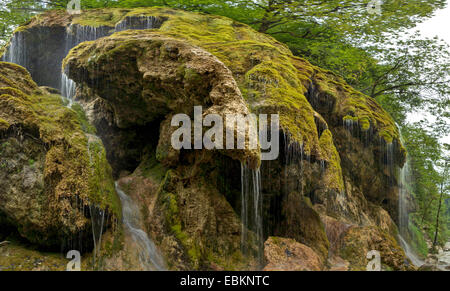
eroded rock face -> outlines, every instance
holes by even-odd
[[[65,65],[70,68],[68,76],[78,83],[85,85],[92,89],[94,93],[111,104],[114,114],[114,120],[117,127],[125,129],[132,126],[142,126],[158,120],[165,119],[170,122],[172,115],[170,113],[178,114],[183,113],[193,117],[194,106],[204,106],[203,113],[220,115],[225,121],[227,114],[241,114],[245,116],[250,113],[246,106],[241,93],[230,71],[216,58],[208,52],[180,41],[164,37],[149,35],[130,36],[118,34],[92,43],[85,43],[72,50],[70,55],[65,59]],[[247,163],[254,168],[260,164],[259,151],[249,149],[238,151],[226,151],[225,154]],[[170,146],[170,135],[164,135],[167,141],[166,145]],[[244,135],[244,132],[237,132],[236,135]],[[119,70],[121,74],[115,74]],[[123,66],[118,64],[128,64]]]

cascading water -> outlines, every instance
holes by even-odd
[[[62,73],[61,80],[61,95],[66,98],[69,102],[69,106],[71,106],[76,93],[76,83],[72,80],[64,73]]]
[[[137,227],[137,219],[139,210],[132,202],[130,198],[123,193],[116,184],[116,190],[122,202],[123,206],[124,225],[132,236],[139,249],[139,258],[143,268],[146,270],[165,270],[164,261],[159,253],[158,253],[154,244],[148,237],[146,233]],[[67,28],[65,47],[66,56],[71,49],[83,42],[95,40],[109,35],[113,32],[110,27],[95,27],[76,25],[72,25]],[[103,227],[104,216],[104,212],[92,205],[90,207],[95,248],[94,257],[99,251]],[[135,18],[127,18],[116,26],[115,31],[120,31],[128,29],[142,29],[153,28],[156,22],[156,18],[152,17],[137,17]],[[69,102],[68,106],[72,106],[76,93],[77,83],[69,78],[68,75],[70,68],[66,66],[65,71],[61,76],[61,95],[66,98]],[[98,136],[88,136],[88,141],[94,138],[99,140]],[[91,159],[91,153],[89,153]]]
[[[136,17],[127,17],[116,25],[113,30],[112,27],[104,26],[96,27],[77,25],[79,24],[71,25],[66,29],[65,51],[65,55],[67,55],[71,49],[83,42],[96,40],[103,37],[111,35],[113,32],[117,32],[127,30],[151,29],[160,27],[163,21],[160,19],[153,16],[138,16]],[[68,99],[71,106],[75,93],[77,84],[68,77],[68,69],[66,66],[66,72],[62,72],[60,89],[62,96]],[[16,49],[17,44],[10,51],[22,51]]]
[[[398,221],[399,225],[399,230],[401,235],[406,235],[408,231],[409,218],[408,209],[408,193],[410,193],[408,185],[410,185],[409,182],[410,177],[409,168],[409,161],[408,159],[400,172],[399,179],[399,207],[398,211],[399,215]]]
[[[419,267],[423,265],[424,263],[424,261],[419,258],[411,248],[410,246],[402,236],[403,235],[399,235],[399,239],[402,247],[404,250],[406,255],[415,266]]]
[[[24,33],[20,31],[18,31],[11,40],[10,45],[6,52],[2,57],[2,61],[14,63],[19,65],[25,67],[27,66],[26,43],[24,40]]]
[[[90,215],[91,217],[92,229],[94,245],[94,260],[95,260],[100,251],[100,249],[105,221],[105,211],[102,209],[95,206],[91,204],[89,207]]]
[[[66,51],[67,53],[74,47],[83,42],[87,41],[91,41],[99,39],[99,38],[107,36],[111,34],[111,27],[103,26],[98,27],[86,26],[75,24],[71,24],[66,31]]]
[[[411,261],[415,266],[421,266],[425,263],[419,257],[412,249],[404,237],[408,237],[409,227],[408,196],[410,195],[412,187],[411,186],[410,164],[408,156],[406,162],[400,171],[399,180],[399,192],[398,213],[399,217],[398,218],[399,238],[401,245],[404,250],[406,255]],[[403,137],[399,129],[401,143],[405,144]]]
[[[117,32],[132,29],[150,29],[159,28],[161,25],[163,21],[162,19],[152,16],[138,16],[136,17],[127,17],[116,25],[115,27],[115,31]]]
[[[66,30],[65,51],[65,55],[67,55],[71,49],[83,42],[96,40],[102,37],[107,36],[111,34],[111,28],[103,26],[104,27],[98,27],[84,26],[76,24],[77,25],[70,25]],[[74,95],[75,96],[77,84],[72,80],[68,76],[68,72],[69,68],[66,67],[66,72],[61,72],[61,83],[60,90],[62,96],[69,100],[69,105],[72,105]]]
[[[256,257],[259,265],[262,266],[263,254],[263,227],[262,206],[263,198],[261,192],[261,175],[259,169],[255,170],[249,169],[246,165],[242,164],[241,167],[241,183],[242,187],[241,206],[242,235],[241,240],[242,252],[247,255],[249,250],[255,245],[257,249]],[[248,230],[254,230],[254,237],[249,237],[249,233]]]
[[[303,174],[302,162],[303,160],[303,145],[296,142],[291,142],[291,136],[283,131],[284,143],[284,164],[285,168],[284,173],[284,194],[286,198],[292,191],[296,191],[303,192],[302,189],[301,182],[296,185],[291,185],[289,178],[289,172],[292,164],[296,164],[300,165],[301,177]],[[309,156],[305,158],[309,159]]]
[[[149,238],[146,232],[145,232],[139,227],[142,225],[139,208],[134,204],[133,200],[122,191],[116,181],[116,191],[120,198],[122,204],[123,222],[126,229],[131,235],[138,248],[139,260],[145,270],[152,271],[161,271],[166,269],[163,257],[161,255],[153,242]]]

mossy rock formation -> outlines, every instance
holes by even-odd
[[[77,85],[76,99],[86,112],[85,120],[77,125],[88,129],[90,120],[103,142],[115,177],[121,176],[122,188],[140,202],[147,229],[165,255],[171,269],[246,269],[254,267],[252,259],[244,256],[240,249],[241,223],[239,219],[240,207],[240,163],[248,163],[253,169],[261,165],[264,225],[264,238],[276,237],[308,252],[322,268],[330,257],[346,260],[352,269],[361,269],[364,263],[359,252],[352,257],[351,250],[357,240],[364,249],[379,245],[385,250],[398,248],[395,225],[390,217],[397,217],[396,169],[404,163],[406,154],[393,120],[374,100],[353,89],[335,74],[312,65],[304,59],[294,56],[288,48],[271,37],[257,32],[248,26],[223,17],[157,7],[153,8],[88,10],[80,15],[69,15],[62,11],[51,11],[37,17],[17,30],[16,35],[33,42],[32,32],[49,41],[45,52],[57,56],[55,61]],[[280,155],[277,161],[260,162],[260,150],[213,151],[199,150],[174,151],[170,146],[171,117],[179,112],[193,116],[193,106],[202,105],[205,113],[280,114]],[[48,29],[70,34],[76,30],[93,32],[90,41],[84,42],[69,51],[61,51],[60,44],[53,46],[56,38],[45,34]],[[393,260],[384,262],[387,268],[403,269],[404,253],[395,251]],[[39,65],[35,59],[22,60],[30,68],[51,72],[56,69]],[[0,129],[9,128],[14,121],[9,117],[0,115]],[[139,19],[144,16],[152,19],[152,29],[142,29]],[[27,47],[27,54],[39,54],[39,48]],[[124,23],[134,23],[131,30],[121,31]],[[39,85],[58,86],[42,81]]]
[[[86,250],[92,247],[91,221],[88,214],[90,205],[106,210],[118,219],[120,216],[120,205],[116,196],[110,168],[106,160],[105,152],[101,142],[96,145],[97,153],[90,158],[88,151],[88,139],[82,129],[82,121],[76,112],[64,106],[61,96],[51,94],[47,91],[38,87],[25,69],[14,64],[0,62],[0,118],[2,122],[0,133],[0,174],[1,178],[0,203],[0,212],[7,224],[30,242],[45,247],[58,250],[62,247],[78,246]]]

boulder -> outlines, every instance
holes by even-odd
[[[264,268],[265,271],[319,271],[323,269],[323,264],[320,258],[311,248],[299,243],[292,239],[274,237],[270,237],[264,244],[264,253],[267,264]]]
[[[89,143],[82,125],[85,121],[80,112],[64,107],[62,98],[38,87],[25,69],[14,64],[0,62],[0,120],[3,125],[0,129],[0,220],[3,224],[0,231],[4,235],[16,232],[30,242],[39,246],[57,250],[75,247],[79,249],[89,249],[93,246],[91,222],[89,207],[94,206],[111,214],[111,219],[120,217],[120,204],[116,196],[110,168],[106,161],[105,151],[101,143]]]

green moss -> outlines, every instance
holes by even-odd
[[[199,82],[201,80],[201,76],[198,74],[196,70],[189,68],[185,68],[184,71],[184,78],[186,81],[187,82],[191,83],[195,82]]]
[[[29,97],[21,91],[15,88],[9,87],[1,87],[0,90],[0,95],[6,94],[8,95],[15,96],[23,100],[30,101]]]
[[[170,229],[170,231],[177,239],[186,250],[187,253],[191,262],[194,266],[198,266],[201,258],[201,252],[195,243],[183,229],[182,223],[179,217],[178,201],[176,195],[172,193],[164,193],[165,217],[166,222]],[[166,175],[166,180],[168,177]]]
[[[368,117],[364,116],[360,118],[359,119],[359,123],[362,131],[366,131],[370,129],[371,125],[370,123],[370,119]]]
[[[67,201],[74,201],[76,196],[83,203],[95,203],[100,206],[109,209],[117,217],[121,216],[120,203],[115,193],[111,169],[107,161],[104,148],[101,144],[88,148],[88,141],[83,130],[92,131],[92,127],[88,123],[84,113],[77,108],[73,110],[64,107],[61,96],[52,94],[38,88],[27,71],[21,67],[7,63],[0,63],[0,80],[8,80],[9,86],[0,88],[0,116],[7,124],[21,126],[37,135],[36,137],[48,146],[44,168],[44,178],[49,183],[45,193],[45,206],[51,213],[51,217],[60,222],[66,229],[60,230],[69,233],[77,233],[86,221],[84,214],[80,213],[80,209],[73,209]],[[34,236],[32,232],[26,235]],[[94,153],[95,157],[88,155]],[[31,160],[29,164],[34,164]]]
[[[74,103],[71,108],[71,109],[75,111],[77,115],[77,117],[81,125],[84,132],[91,134],[96,134],[96,128],[90,124],[82,107],[78,103]]]
[[[299,74],[295,67],[286,58],[279,58],[275,61],[266,61],[254,67],[246,73],[244,87],[258,93],[252,96],[258,96],[258,99],[252,99],[247,95],[247,100],[250,104],[255,103],[254,110],[258,112],[277,113],[280,115],[280,125],[286,133],[290,134],[293,142],[297,142],[303,145],[304,153],[311,154],[318,145],[318,140],[316,127],[314,119],[314,111],[305,96],[307,90],[300,79],[298,78]]]
[[[87,142],[89,150],[88,153],[90,161],[90,166],[92,173],[89,180],[89,189],[90,193],[89,198],[90,202],[94,203],[104,209],[108,209],[119,218],[121,217],[121,207],[120,200],[116,193],[112,174],[112,170],[106,158],[106,152],[102,143],[99,139]]]
[[[120,22],[125,15],[128,11],[123,9],[89,9],[87,10],[83,10],[83,13],[74,16],[72,22],[73,24],[77,24],[85,26],[97,27],[104,26],[109,26],[113,29],[116,23]]]
[[[339,191],[344,191],[344,185],[342,171],[341,166],[341,162],[339,154],[335,146],[333,141],[333,137],[331,131],[327,129],[322,134],[320,138],[320,146],[323,159],[328,162],[328,166],[326,172],[326,183],[328,187],[336,189]]]
[[[5,120],[0,118],[0,131],[4,131],[8,129],[10,126],[10,124]]]
[[[24,245],[14,241],[0,247],[0,270],[5,271],[31,271],[36,270],[59,271],[65,271],[67,266],[68,260],[64,258],[61,254],[53,253],[49,253],[38,251],[27,245]]]
[[[26,94],[31,94],[34,92],[39,90],[36,84],[32,79],[30,74],[22,67],[18,65],[11,63],[4,62],[0,62],[0,87],[5,87],[15,89]]]
[[[426,240],[422,231],[420,231],[418,227],[413,223],[412,223],[410,219],[409,224],[409,230],[411,234],[411,243],[413,248],[422,258],[426,258],[428,255],[429,249],[428,251],[428,246]]]
[[[139,167],[145,177],[150,178],[155,181],[161,183],[162,181],[165,177],[168,170],[168,169],[158,162],[157,157],[154,156],[156,155],[147,155],[143,158],[143,162],[142,162]]]
[[[394,136],[393,138],[393,136],[392,132],[388,130],[386,130],[384,129],[380,131],[379,134],[387,144],[392,144]]]
[[[374,99],[359,92],[347,85],[343,79],[328,71],[316,68],[320,72],[315,75],[314,79],[319,91],[329,96],[336,105],[336,114],[340,115],[345,120],[352,120],[358,122],[362,131],[366,131],[373,127],[374,132],[378,132],[378,135],[387,143],[392,143],[395,139],[400,146],[401,144],[398,130],[393,119]]]

